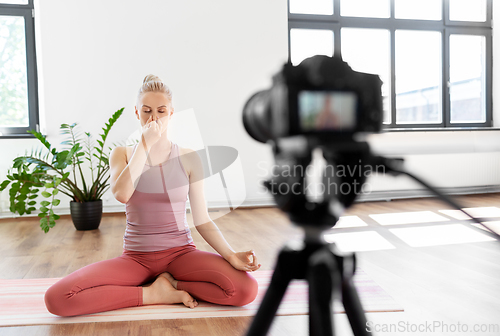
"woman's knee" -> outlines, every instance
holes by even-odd
[[[56,283],[45,292],[44,299],[47,310],[51,313],[55,315],[62,316],[71,316],[68,311],[67,306],[66,300],[67,300],[66,296]]]
[[[246,274],[246,276],[241,278],[243,279],[237,282],[234,298],[232,305],[237,306],[241,306],[246,305],[254,301],[257,295],[258,291],[258,284],[256,280],[250,274]]]

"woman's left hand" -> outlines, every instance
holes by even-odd
[[[253,250],[242,252],[236,252],[228,257],[227,256],[227,260],[235,269],[245,271],[255,271],[260,268],[261,264],[257,264],[257,259]]]

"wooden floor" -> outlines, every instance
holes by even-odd
[[[408,200],[357,203],[343,215],[357,215],[367,223],[368,227],[336,229],[340,232],[375,230],[397,248],[388,250],[357,252],[358,265],[399,303],[404,307],[405,313],[367,313],[367,320],[381,328],[391,323],[406,328],[403,332],[379,332],[374,335],[424,335],[420,331],[411,332],[411,328],[422,328],[426,324],[441,323],[468,325],[471,329],[474,323],[500,325],[500,245],[497,241],[412,248],[367,215],[372,214],[412,211],[450,209],[432,197]],[[0,219],[0,278],[7,279],[62,277],[88,264],[121,255],[126,218],[124,213],[104,214],[99,230],[80,232],[75,230],[69,216],[62,216],[48,234],[43,233],[39,227],[38,218]],[[142,335],[244,335],[251,322],[251,317],[219,318],[166,320],[39,326],[11,327],[0,328],[0,335]],[[238,251],[254,249],[263,270],[273,269],[277,253],[285,242],[301,233],[301,229],[294,226],[289,222],[287,216],[275,208],[249,208],[236,210],[215,220],[228,242]],[[308,315],[276,317],[269,334],[288,336],[308,334]],[[500,206],[500,194],[458,196],[456,200],[466,207]],[[335,314],[336,333],[343,335],[352,335],[345,314]],[[192,235],[199,250],[213,251],[193,228]],[[498,332],[467,333],[471,335],[498,335]],[[435,332],[431,335],[446,335],[446,332]],[[448,335],[462,335],[455,332]]]

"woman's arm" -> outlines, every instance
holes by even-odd
[[[189,161],[190,172],[189,173],[189,198],[194,225],[199,233],[207,242],[211,246],[223,257],[227,260],[229,256],[235,253],[235,252],[227,242],[217,226],[211,219],[209,216],[204,195],[204,172],[201,159],[196,151],[189,150],[187,157]]]
[[[186,157],[188,157],[190,169],[189,176],[189,196],[194,225],[199,233],[207,242],[214,249],[236,269],[247,271],[255,271],[261,266],[257,263],[257,259],[253,250],[242,252],[235,252],[227,242],[220,231],[216,224],[210,219],[207,208],[204,195],[204,179],[205,177],[202,162],[197,152],[190,150]],[[252,261],[249,260],[252,255]]]
[[[135,189],[136,182],[140,176],[142,168],[147,159],[148,151],[142,136],[136,149],[127,165],[126,160],[126,154],[125,150],[115,147],[110,154],[111,190],[117,200],[122,203],[127,203]]]
[[[129,162],[126,164],[126,151],[115,147],[110,154],[110,164],[111,190],[116,199],[123,204],[127,203],[135,190],[136,184],[142,172],[143,168],[152,146],[157,142],[163,131],[165,131],[168,124],[163,124],[159,118],[151,116],[142,128],[141,138]]]

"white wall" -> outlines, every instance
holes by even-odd
[[[212,146],[230,146],[238,149],[246,193],[244,205],[271,204],[272,198],[259,187],[259,181],[263,179],[258,164],[273,165],[271,150],[267,145],[258,143],[247,135],[241,121],[242,106],[254,91],[270,87],[272,74],[276,73],[287,58],[287,23],[286,0],[274,1],[187,0],[183,1],[149,0],[145,1],[89,0],[82,2],[55,0],[35,0],[42,132],[47,135],[47,140],[60,149],[64,138],[59,135],[59,124],[78,122],[82,131],[91,132],[95,140],[110,116],[121,107],[125,107],[124,113],[110,133],[108,143],[124,142],[139,128],[133,110],[137,91],[145,75],[153,73],[161,77],[173,90],[175,111],[182,111],[192,108],[204,144]],[[410,167],[429,175],[438,186],[459,186],[500,185],[499,168],[500,134],[491,132],[393,133],[372,136],[374,148],[388,155],[405,155]],[[0,175],[5,176],[13,158],[41,145],[38,140],[25,139],[19,140],[3,139],[2,144],[3,159],[0,163]],[[412,189],[416,185],[404,180],[380,179],[372,182],[375,190]],[[221,205],[221,194],[206,189],[207,202],[212,206]],[[123,209],[124,205],[117,202],[109,191],[105,206]],[[1,193],[2,212],[8,210],[8,189]],[[62,197],[59,214],[69,207],[69,198]],[[460,165],[461,162],[477,162],[478,155],[486,164],[482,167],[476,164]],[[238,174],[228,175],[228,182],[238,186]],[[499,128],[500,110],[495,103],[495,123]],[[499,95],[499,85],[494,86],[495,97]],[[495,34],[495,56],[499,45]],[[500,74],[495,66],[495,83]],[[468,141],[474,141],[474,145],[464,148]],[[432,142],[422,143],[432,137]],[[476,178],[477,173],[485,178]]]
[[[59,135],[59,124],[78,122],[82,131],[91,132],[95,140],[110,116],[121,107],[125,107],[124,113],[110,133],[108,143],[124,141],[137,130],[138,124],[133,111],[137,92],[145,75],[152,73],[161,77],[173,89],[175,110],[180,111],[193,108],[204,145],[232,146],[238,150],[246,181],[246,194],[251,200],[257,187],[255,162],[263,158],[271,160],[270,149],[250,138],[244,130],[241,120],[241,111],[246,99],[257,90],[267,88],[271,83],[271,77],[287,59],[287,24],[286,1],[268,1],[262,0],[247,2],[225,0],[209,1],[198,0],[180,1],[99,1],[93,0],[81,2],[54,0],[36,1],[37,38],[40,76],[42,121],[41,128],[48,141],[60,149],[64,138]],[[16,140],[4,139],[2,143],[4,160],[0,164],[0,173],[4,177],[14,158],[41,145],[38,140]],[[8,190],[3,190],[1,197],[3,211],[8,210]],[[217,202],[207,190],[207,203]],[[120,205],[110,193],[109,204]],[[61,207],[70,206],[62,198]]]

